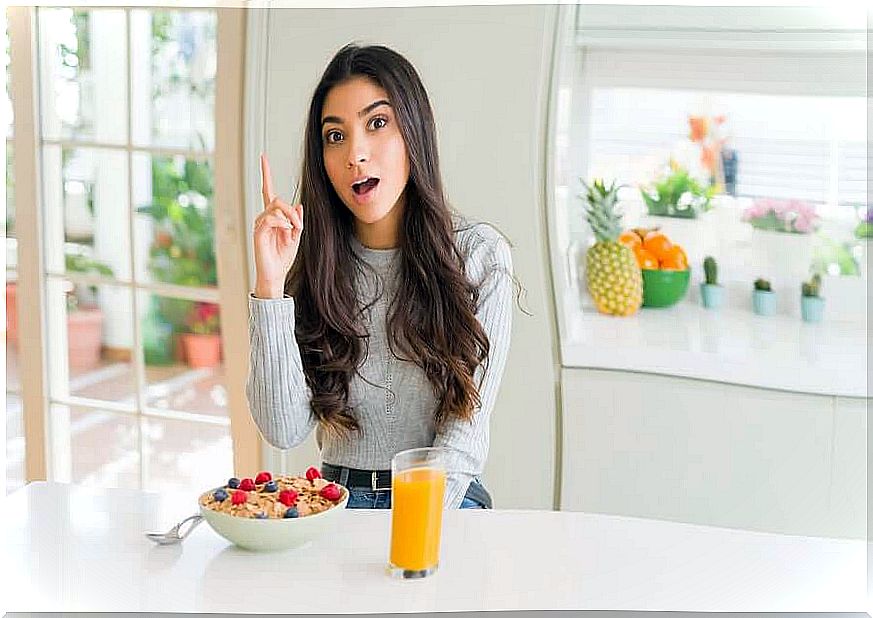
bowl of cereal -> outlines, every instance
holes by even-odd
[[[247,478],[242,479],[232,478],[225,485],[210,490],[199,496],[200,513],[216,533],[237,546],[254,551],[279,551],[298,547],[324,535],[334,527],[339,516],[345,509],[349,495],[346,487],[324,480],[315,468],[310,468],[304,476],[273,476],[268,472],[261,472],[255,479]]]

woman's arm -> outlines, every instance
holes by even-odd
[[[311,392],[306,382],[299,348],[294,334],[295,330],[294,299],[288,296],[278,299],[260,299],[250,294],[249,305],[250,364],[246,391],[252,417],[266,441],[276,447],[286,449],[296,446],[305,440],[317,423],[312,417],[310,408]]]
[[[483,365],[477,368],[474,380],[479,387],[480,407],[475,411],[471,422],[453,419],[436,436],[433,446],[443,446],[451,449],[447,464],[448,473],[444,505],[448,508],[459,508],[472,479],[483,471],[489,448],[489,422],[501,381],[509,348],[512,318],[512,266],[509,246],[503,237],[489,227],[490,232],[473,253],[468,263],[468,271],[480,271],[485,279],[480,289],[479,306],[476,314],[489,339],[490,347],[488,365],[483,377]]]

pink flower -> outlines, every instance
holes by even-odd
[[[799,232],[806,233],[813,231],[813,227],[811,221],[805,218],[799,218],[794,221],[794,229]]]

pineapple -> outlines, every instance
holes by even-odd
[[[595,180],[592,187],[582,182],[587,192],[583,197],[587,200],[586,216],[597,242],[586,252],[586,277],[587,287],[599,312],[613,315],[628,316],[634,314],[642,304],[642,274],[636,258],[632,250],[616,241],[621,232],[621,213],[616,209],[618,189],[614,182],[608,189],[601,180]]]

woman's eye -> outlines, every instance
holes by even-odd
[[[325,141],[328,143],[337,143],[337,140],[332,139],[331,135],[332,136],[337,136],[337,139],[341,139],[341,135],[342,134],[337,131],[329,131],[325,136]]]
[[[383,117],[376,117],[371,121],[371,125],[375,128],[381,128],[387,125],[387,119]],[[376,126],[376,123],[381,123],[380,125]]]

